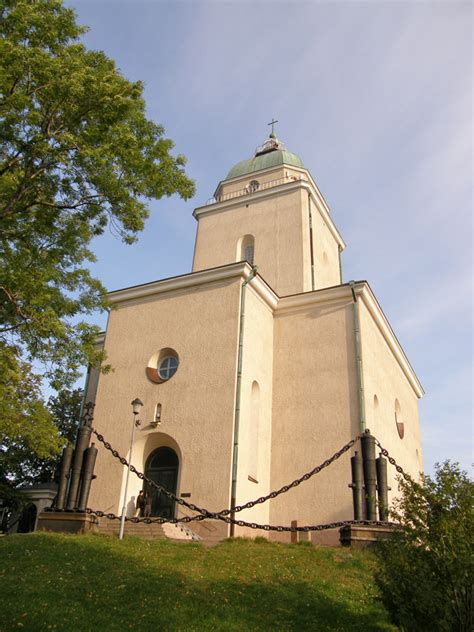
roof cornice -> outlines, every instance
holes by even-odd
[[[424,395],[424,390],[400,343],[375,297],[367,281],[360,281],[355,283],[354,288],[357,298],[362,300],[401,369],[419,399]],[[345,284],[310,292],[279,298],[277,307],[275,311],[277,315],[289,313],[321,304],[329,304],[348,300],[353,301],[353,296],[349,284]]]
[[[234,198],[227,200],[195,208],[193,212],[193,216],[197,221],[201,217],[231,210],[242,205],[244,200],[257,201],[277,196],[283,194],[289,194],[298,189],[306,189],[310,194],[315,204],[322,216],[332,235],[342,250],[345,250],[346,245],[331,216],[329,208],[322,195],[308,171],[303,169],[299,169],[291,167],[310,177],[306,180],[298,180],[286,182],[271,188],[263,189]],[[270,171],[275,168],[264,170],[265,171]]]
[[[271,309],[278,316],[319,305],[326,305],[346,301],[354,301],[350,284],[344,284],[289,296],[279,297],[260,275],[252,276],[252,266],[244,261],[214,268],[109,292],[107,296],[110,303],[116,305],[132,301],[140,302],[161,294],[188,289],[225,280],[238,279],[245,281],[251,277],[249,285],[256,293]],[[424,390],[367,281],[359,281],[354,284],[354,290],[358,299],[362,300],[404,374],[418,397],[423,397]]]
[[[107,293],[107,297],[112,306],[131,301],[141,301],[160,294],[186,289],[234,278],[240,278],[245,281],[249,278],[252,272],[252,268],[249,263],[245,261],[195,272],[118,290]],[[278,299],[276,294],[261,277],[257,275],[248,283],[271,307],[275,307]]]
[[[276,310],[276,314],[281,314],[311,307],[316,305],[333,303],[343,301],[351,298],[351,293],[349,285],[345,284],[321,289],[313,291],[288,296],[280,297],[278,303]]]
[[[356,294],[362,299],[379,330],[386,342],[417,396],[420,399],[424,394],[424,389],[408,359],[391,326],[368,283],[364,281],[356,284],[355,287]]]

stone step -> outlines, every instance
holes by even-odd
[[[124,532],[125,534],[150,539],[162,539],[166,538],[162,524],[156,524],[132,523],[126,522]],[[98,532],[107,535],[118,535],[120,528],[120,521],[110,521],[106,519],[100,519],[98,527]]]
[[[177,523],[163,523],[163,530],[167,538],[179,540],[184,541],[200,541],[202,538],[188,527],[183,524]]]
[[[149,539],[168,539],[180,541],[203,541],[206,543],[217,543],[220,539],[212,537],[212,529],[206,528],[203,533],[198,534],[186,524],[178,523],[154,523],[150,524],[142,523],[134,523],[126,521],[124,534]],[[109,520],[105,518],[99,518],[98,532],[107,535],[114,535],[118,536],[120,528],[120,520]]]

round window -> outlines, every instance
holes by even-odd
[[[180,363],[178,354],[173,348],[162,348],[161,350],[153,354],[149,360],[146,370],[147,377],[153,382],[157,384],[160,384],[172,378],[176,372]]]
[[[173,356],[168,356],[161,360],[158,367],[158,371],[159,377],[163,380],[168,380],[176,373],[179,363],[177,358]]]

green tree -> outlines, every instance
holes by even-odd
[[[473,628],[473,591],[474,570],[473,543],[474,521],[473,516],[474,484],[456,463],[451,465],[448,461],[441,465],[437,464],[434,478],[426,476],[421,484],[400,480],[402,494],[391,515],[399,524],[395,537],[378,547],[379,569],[377,581],[381,591],[383,601],[393,620],[402,630],[418,632],[451,631],[456,630],[470,632]]]
[[[42,436],[45,427],[49,428],[52,436],[58,435],[58,448],[62,448],[69,444],[74,444],[78,429],[83,391],[78,388],[69,390],[65,388],[55,396],[50,397],[47,404],[47,408],[51,418],[46,425],[44,419],[39,423],[35,423],[36,415],[29,416],[33,422],[30,431],[30,440],[27,440],[25,429],[19,433],[10,432],[0,448],[0,471],[3,476],[5,485],[16,486],[47,482],[55,479],[59,466],[61,455],[58,453],[52,456],[46,451],[42,450],[39,455],[35,445],[38,435]]]
[[[134,242],[148,215],[147,200],[178,194],[185,200],[194,194],[194,184],[184,173],[185,157],[170,154],[174,143],[164,137],[164,128],[146,119],[142,83],[127,81],[103,52],[87,50],[79,39],[86,29],[76,24],[74,11],[63,6],[61,0],[0,0],[0,370],[7,369],[0,381],[0,446],[12,439],[24,441],[40,457],[56,452],[60,444],[48,411],[41,399],[38,379],[31,366],[58,391],[74,383],[80,367],[89,363],[98,367],[104,356],[93,347],[98,330],[82,320],[88,313],[108,307],[101,283],[90,275],[87,264],[94,259],[89,243],[109,225],[127,243]],[[19,389],[11,389],[10,376]]]

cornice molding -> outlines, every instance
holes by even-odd
[[[318,305],[325,304],[331,304],[337,302],[341,302],[345,300],[352,300],[352,295],[348,285],[338,285],[313,291],[279,298],[278,304],[275,311],[277,315],[283,314]]]
[[[145,300],[158,295],[205,285],[229,279],[240,279],[244,281],[250,277],[253,269],[251,265],[244,261],[149,283],[110,292],[107,296],[112,305],[135,301]],[[259,274],[250,279],[248,284],[256,293],[272,310],[276,317],[316,306],[327,305],[354,300],[349,284],[345,284],[289,296],[279,297]],[[366,280],[355,283],[354,290],[358,299],[362,300],[401,369],[418,397],[423,397],[424,390],[388,321]],[[105,333],[100,333],[95,344],[103,343]]]
[[[198,207],[194,209],[193,216],[197,221],[201,217],[228,211],[241,206],[246,203],[245,200],[254,202],[282,195],[290,194],[299,189],[304,189],[309,192],[317,208],[328,227],[332,235],[342,250],[345,250],[346,245],[331,216],[329,208],[322,195],[310,174],[307,170],[297,169],[302,173],[309,178],[306,180],[298,180],[286,182],[271,188],[259,190],[254,192],[224,201]]]
[[[372,290],[367,282],[356,284],[355,289],[357,296],[361,298],[387,344],[413,389],[418,398],[424,397],[424,390],[400,343],[397,338],[390,324],[378,302]]]
[[[219,267],[191,273],[149,283],[109,292],[107,296],[110,303],[116,305],[127,302],[144,300],[160,294],[188,289],[221,281],[234,278],[240,278],[244,281],[248,279],[252,271],[252,266],[244,261]],[[272,308],[276,305],[278,298],[276,294],[259,275],[250,280],[249,284]]]
[[[220,213],[244,205],[246,201],[255,201],[283,194],[288,194],[299,188],[304,181],[300,180],[290,181],[269,188],[256,190],[230,199],[194,208],[193,215],[197,220],[200,217]]]
[[[95,339],[94,346],[97,347],[103,348],[105,341],[106,336],[106,332],[104,330],[97,335]]]
[[[362,300],[377,327],[418,398],[421,398],[424,394],[423,388],[401,345],[370,287],[366,281],[359,281],[354,286],[354,290],[358,299]],[[353,302],[352,290],[347,284],[280,298],[275,311],[276,315],[282,315],[316,306],[326,305],[348,301]]]

